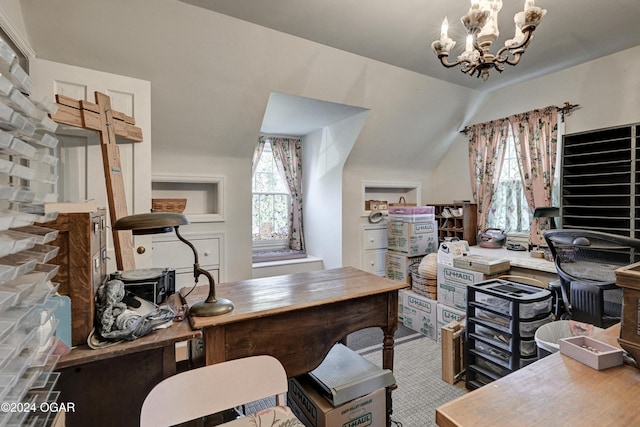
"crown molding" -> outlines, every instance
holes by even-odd
[[[37,57],[34,51],[29,42],[16,28],[11,21],[2,8],[0,8],[0,27],[10,39],[20,52],[23,55],[28,59]]]

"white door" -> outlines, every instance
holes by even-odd
[[[150,82],[123,76],[32,58],[29,62],[29,74],[35,84],[35,89],[31,99],[39,101],[46,97],[54,101],[56,93],[75,99],[96,102],[94,92],[98,91],[110,96],[112,109],[134,117],[136,125],[142,129],[143,142],[118,141],[125,189],[128,214],[149,212],[151,208],[151,101]],[[68,126],[60,125],[57,132],[59,141],[57,152],[59,158],[57,191],[59,201],[96,200],[101,207],[108,207],[100,141],[98,133]],[[152,251],[151,236],[134,236],[134,252],[136,269],[150,268]],[[109,257],[108,272],[116,271],[115,258],[111,233],[107,233]]]

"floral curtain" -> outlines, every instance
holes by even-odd
[[[471,126],[467,133],[469,140],[469,162],[471,181],[471,186],[474,199],[477,204],[478,218],[478,228],[482,230],[487,222],[488,211],[498,182],[508,134],[508,120],[501,119],[490,122],[478,124]]]
[[[539,109],[509,117],[509,121],[516,141],[515,145],[526,199],[532,213],[536,207],[549,207],[553,205],[552,198],[552,193],[556,162],[557,150],[558,115],[556,106],[550,106],[543,109]],[[530,242],[534,245],[544,245],[543,233],[550,228],[550,222],[548,218],[534,218],[530,230]]]
[[[487,227],[498,228],[503,228],[508,232],[520,232],[529,229],[530,217],[529,210],[526,202],[522,197],[522,182],[519,178],[515,180],[503,180],[497,186],[494,193],[491,206],[488,213],[487,220]]]
[[[252,163],[252,178],[255,174],[257,168],[260,157],[261,156],[265,146],[266,138],[265,138],[261,136],[258,138],[258,142],[256,146],[253,154]]]
[[[286,181],[291,195],[290,224],[290,234],[289,239],[290,245],[290,249],[305,251],[305,245],[303,231],[303,217],[302,206],[303,202],[302,193],[302,175],[301,138],[273,137],[269,137],[273,153],[280,172]]]

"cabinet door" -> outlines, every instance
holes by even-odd
[[[153,263],[154,267],[163,268],[174,268],[176,271],[176,291],[183,286],[189,286],[193,285],[193,270],[194,258],[193,251],[185,244],[177,239],[174,233],[169,234],[154,236],[153,241]],[[209,233],[183,233],[181,229],[182,236],[194,245],[198,255],[199,265],[212,274],[217,283],[219,280],[220,258],[220,251],[222,243],[222,238],[219,234]],[[206,277],[200,276],[198,284],[207,285]]]
[[[32,58],[29,62],[30,76],[35,84],[34,99],[39,100],[47,97],[51,100],[55,100],[55,93],[77,99],[95,102],[95,90],[107,94],[111,99],[111,104],[113,109],[134,117],[137,126],[142,129],[144,142],[135,142],[119,141],[119,147],[127,208],[129,214],[149,212],[151,205],[151,141],[150,82],[98,71]],[[58,126],[58,151],[59,163],[57,192],[61,201],[74,201],[95,199],[100,207],[108,207],[99,135],[95,132],[69,126]],[[151,268],[151,236],[134,236],[134,252],[136,268]],[[109,262],[108,271],[116,271],[112,237],[108,232],[107,246]]]

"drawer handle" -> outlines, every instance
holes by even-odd
[[[140,254],[144,254],[146,252],[146,248],[142,246],[139,246],[137,249],[137,253]]]
[[[204,256],[208,256],[210,255],[210,251],[209,250],[205,250],[203,253]]]

